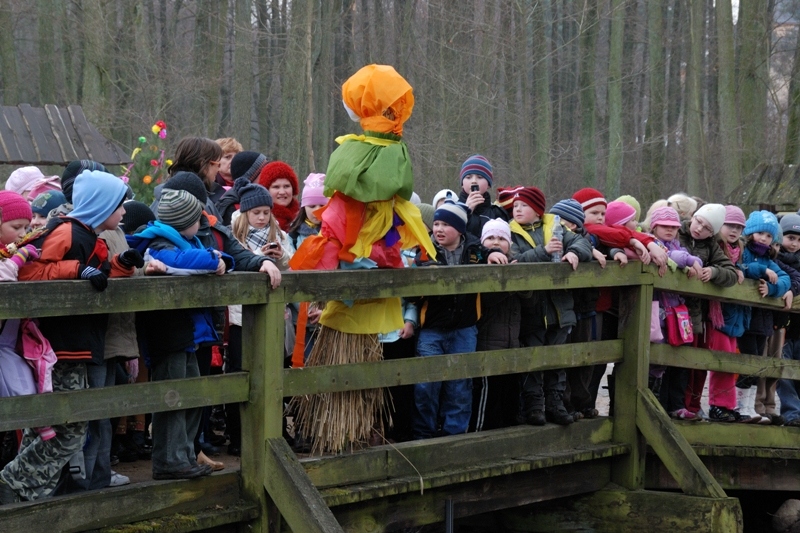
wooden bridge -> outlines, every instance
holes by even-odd
[[[23,283],[2,284],[0,318],[138,311],[244,303],[244,368],[242,373],[32,396],[0,399],[0,431],[241,401],[243,436],[240,471],[184,481],[156,481],[0,507],[0,531],[34,531],[173,532],[198,531],[228,524],[227,530],[271,532],[386,532],[498,511],[508,531],[594,530],[599,531],[743,531],[740,501],[725,494],[730,489],[799,491],[800,485],[800,428],[732,424],[678,423],[670,420],[646,385],[649,363],[800,379],[800,363],[649,343],[649,319],[654,288],[778,309],[782,301],[759,298],[752,282],[724,290],[674,273],[661,278],[637,262],[626,267],[581,265],[576,273],[563,263],[323,273],[287,273],[279,290],[269,291],[264,275],[240,273],[218,277],[112,279],[105,293],[96,293],[83,281]],[[533,349],[516,349],[315,368],[283,370],[284,307],[287,302],[522,290],[611,286],[620,299],[619,339]],[[614,417],[583,420],[569,426],[526,426],[369,448],[344,455],[299,460],[280,436],[284,396],[351,390],[607,363],[617,363]]]

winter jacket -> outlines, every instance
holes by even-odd
[[[573,296],[569,290],[534,291],[533,297],[523,303],[521,330],[523,334],[527,331],[556,324],[560,327],[570,327],[576,325],[577,319],[574,310]],[[510,224],[512,231],[512,245],[511,256],[519,262],[551,262],[551,256],[544,248],[551,238],[554,225],[553,215],[545,214],[541,220],[531,225],[520,225],[514,221]],[[590,261],[592,256],[592,246],[588,240],[563,227],[563,255],[573,251],[580,262]]]
[[[789,322],[787,326],[786,336],[786,340],[795,340],[800,339],[800,315],[793,313],[787,313]],[[789,267],[799,272],[800,272],[800,251],[793,253],[789,252],[782,248],[777,258]],[[794,291],[794,282],[793,284],[793,293]]]
[[[481,294],[481,317],[478,323],[477,351],[485,351],[501,349],[517,348],[520,346],[521,302],[531,297],[531,292],[504,292],[502,293],[489,293]]]
[[[307,219],[302,223],[289,233],[291,240],[296,251],[307,237],[319,234],[321,226],[319,224],[313,225]]]
[[[682,221],[682,225],[678,232],[680,243],[689,253],[700,259],[705,267],[710,267],[712,271],[710,282],[722,287],[731,287],[737,283],[738,277],[736,268],[721,248],[713,236],[702,240],[695,240],[692,236],[689,229],[691,220]],[[690,314],[695,332],[703,332],[703,321],[707,313],[707,304],[700,298],[686,297],[685,301]]]
[[[503,208],[492,203],[489,193],[483,193],[484,202],[475,207],[469,214],[466,229],[468,234],[473,235],[480,240],[483,227],[489,220],[499,218],[505,221],[509,220],[507,211]],[[462,190],[459,195],[459,201],[464,203],[470,194]]]
[[[91,229],[76,219],[68,217],[58,217],[48,221],[47,232],[32,243],[41,250],[39,259],[23,266],[19,271],[19,281],[69,279],[79,279],[80,273],[85,266],[91,266],[104,272],[110,277],[130,277],[134,269],[121,265],[117,255],[110,257],[106,243]],[[40,318],[39,328],[50,343],[59,360],[104,363],[105,341],[108,318],[107,314],[95,314]]]
[[[106,336],[105,355],[105,360],[117,357],[132,359],[138,358],[139,354],[135,323],[135,313],[113,313],[108,315],[108,326]],[[105,231],[100,234],[100,238],[106,241],[111,255],[121,253],[129,248],[123,230],[118,228],[113,231]],[[134,272],[134,276],[143,272],[139,270]]]
[[[451,295],[426,297],[409,300],[416,304],[419,310],[420,328],[436,328],[452,330],[473,326],[477,323],[480,317],[480,303],[478,294],[457,294]],[[457,262],[447,263],[447,252],[434,241],[437,260],[425,259],[421,252],[417,254],[415,265],[419,267],[480,264],[486,264],[489,251],[475,237],[467,233],[462,236],[459,252],[459,258]]]

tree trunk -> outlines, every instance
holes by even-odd
[[[232,119],[231,133],[246,146],[252,146],[252,129],[251,120],[253,113],[253,55],[252,0],[236,0],[235,7],[235,28],[232,95],[233,106],[231,115]]]
[[[5,28],[8,30],[0,31],[0,72],[2,72],[2,76],[0,76],[0,88],[2,96],[0,100],[4,105],[15,105],[19,103],[19,79],[16,60],[16,54],[14,44],[14,36],[13,31],[9,30],[13,27],[11,8],[10,4],[4,4],[0,9],[0,28]]]
[[[664,21],[663,13],[664,7],[662,0],[650,0],[647,5],[649,82],[649,104],[648,117],[645,130],[644,161],[643,169],[645,176],[642,185],[642,200],[649,203],[657,199],[660,195],[659,186],[664,180],[664,167],[666,154],[664,134],[665,88]]]
[[[702,73],[703,39],[703,1],[690,2],[689,11],[689,33],[690,37],[689,58],[686,75],[686,82],[687,86],[685,103],[687,172],[687,185],[686,192],[691,195],[704,194],[708,191],[701,191],[701,185],[705,178],[705,139],[702,127],[702,108],[700,96],[700,86]]]
[[[800,46],[796,45],[792,69],[788,100],[788,122],[786,136],[786,146],[783,160],[784,164],[800,164]]]
[[[595,140],[596,120],[595,72],[596,45],[598,29],[598,19],[597,0],[585,0],[579,31],[580,35],[579,55],[580,59],[579,92],[579,110],[581,117],[580,139],[581,171],[583,183],[587,186],[597,187],[597,183],[596,138]]]
[[[770,2],[740,2],[738,19],[739,33],[738,86],[742,149],[741,171],[745,174],[753,170],[764,158],[765,148],[764,143],[766,136],[767,89],[770,85],[768,68],[770,56]]]
[[[623,163],[623,157],[624,137],[622,115],[622,75],[624,28],[625,24],[625,0],[611,0],[611,26],[610,39],[608,85],[608,150],[609,150],[605,189],[607,197],[614,198],[618,197],[620,193],[620,181]]]
[[[534,48],[533,65],[534,63],[533,76],[535,100],[533,115],[535,127],[534,163],[533,182],[546,187],[550,161],[553,121],[553,111],[550,90],[552,66],[550,39],[548,28],[551,24],[551,9],[549,0],[544,0],[534,5],[531,20],[530,34],[533,38]],[[521,161],[523,166],[527,162]]]
[[[718,93],[720,136],[720,144],[723,173],[723,190],[725,197],[741,182],[741,154],[738,141],[738,126],[736,112],[735,66],[734,55],[733,29],[731,0],[716,0],[717,37],[718,41],[718,64],[719,78]]]

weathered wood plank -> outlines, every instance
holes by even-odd
[[[5,108],[8,106],[2,106],[0,109],[0,133],[0,141],[4,154],[2,161],[12,164],[21,164],[23,161],[22,155],[16,143],[16,138],[12,129],[5,116]]]
[[[207,509],[189,514],[185,513],[178,513],[149,520],[136,522],[125,525],[99,528],[95,533],[187,533],[197,531],[205,531],[223,526],[227,526],[235,530],[238,524],[249,522],[259,516],[260,512],[257,506],[245,503],[226,507],[216,505]]]
[[[541,263],[521,263],[509,265],[482,265],[410,269],[341,271],[333,273],[336,277],[331,279],[331,272],[313,271],[292,273],[284,278],[282,285],[286,291],[286,300],[291,302],[309,300],[345,300],[399,296],[441,295],[468,292],[500,292],[560,288],[569,289],[593,286],[625,286],[648,282],[652,275],[635,268],[612,268],[602,269],[596,263],[582,264],[576,272],[565,264]]]
[[[115,164],[118,160],[117,155],[110,150],[105,144],[102,136],[97,135],[95,131],[89,124],[81,107],[74,105],[67,106],[74,127],[80,138],[81,143],[89,156],[90,159],[105,164]]]
[[[782,459],[779,453],[773,458],[767,457],[701,456],[702,462],[724,490],[782,491],[796,493],[800,492],[800,460],[794,459]],[[668,490],[680,488],[663,463],[655,455],[648,455],[647,462],[646,487],[652,489]]]
[[[50,104],[45,104],[44,109],[49,121],[52,134],[57,144],[61,154],[61,161],[71,161],[79,159],[78,155],[75,150],[72,141],[63,121],[63,118],[57,106]]]
[[[702,424],[687,422],[678,422],[673,423],[686,440],[692,445],[708,445],[765,448],[776,448],[797,449],[800,442],[800,428],[780,426],[763,426],[756,424]]]
[[[34,108],[27,104],[19,104],[19,108],[24,119],[37,150],[39,156],[38,165],[55,164],[62,164],[63,162],[58,144],[54,140],[48,119],[44,109],[40,107]]]
[[[267,439],[266,458],[268,475],[264,479],[264,486],[292,531],[308,533],[344,533],[344,531],[308,477],[292,451],[282,437]]]
[[[623,342],[623,363],[614,367],[615,383],[620,384],[615,388],[614,403],[614,441],[626,443],[631,447],[631,454],[613,459],[612,480],[628,489],[638,489],[643,487],[645,461],[645,444],[636,427],[636,421],[638,414],[637,389],[647,387],[649,363],[649,329],[653,290],[650,284],[620,290],[619,307],[619,335]]]
[[[154,481],[54,498],[39,502],[22,503],[0,506],[0,523],[3,531],[14,532],[58,531],[64,533],[84,531],[145,520],[174,513],[193,513],[215,505],[232,506],[240,502],[239,475],[234,472],[217,474],[192,480],[176,481]]]
[[[3,111],[10,129],[13,133],[13,137],[21,157],[20,163],[34,164],[38,162],[38,156],[36,149],[31,140],[26,124],[18,107],[14,106],[4,106]]]
[[[193,276],[189,277],[159,276],[138,277],[127,279],[111,279],[106,290],[100,293],[92,289],[90,283],[84,280],[68,281],[46,281],[7,283],[0,287],[0,319],[24,317],[67,316],[79,313],[88,314],[218,306],[237,303],[248,304],[266,303],[268,288],[267,275],[256,273],[232,273],[224,276]],[[58,298],[46,298],[44,294],[59,294]],[[41,299],[34,295],[42,295]]]
[[[413,492],[420,492],[459,483],[463,483],[500,476],[506,476],[528,471],[608,458],[629,453],[629,446],[622,444],[589,445],[577,450],[570,449],[546,453],[539,453],[515,459],[495,460],[485,463],[466,465],[456,470],[448,471],[438,471],[420,476],[407,476],[323,490],[322,495],[326,503],[332,507]]]
[[[650,349],[651,357],[651,363],[662,365],[686,368],[729,372],[743,375],[800,380],[800,362],[782,359],[716,351],[685,346],[681,347],[675,347],[665,344],[652,344]]]
[[[70,141],[77,156],[76,159],[91,159],[91,158],[82,142],[80,137],[73,124],[71,114],[67,108],[59,108],[59,113],[62,118],[62,122],[68,135]]]
[[[617,362],[621,360],[622,340],[590,342],[544,347],[511,349],[463,354],[453,354],[367,363],[300,368],[284,370],[284,393],[288,396],[394,386],[409,384],[515,373]]]
[[[242,401],[246,401],[250,393],[248,373],[231,373],[231,374],[125,385],[103,388],[16,397],[0,398],[0,431],[123,416],[151,412],[167,411]]]
[[[305,458],[300,461],[311,480],[317,488],[322,488],[375,481],[396,477],[424,475],[441,471],[465,468],[483,462],[524,457],[533,453],[553,453],[561,450],[574,449],[611,442],[613,423],[606,417],[590,420],[584,420],[566,427],[551,425],[537,427],[524,425],[510,428],[373,447],[350,454],[330,457]]]
[[[587,463],[580,463],[526,472],[500,477],[458,484],[428,491],[423,494],[416,492],[334,508],[334,513],[340,524],[350,533],[369,533],[381,531],[394,531],[442,522],[445,518],[445,504],[448,499],[453,501],[454,518],[463,518],[493,511],[592,492],[600,489],[610,481],[610,463],[608,458]]]
[[[647,491],[627,491],[607,488],[588,495],[546,504],[536,504],[524,508],[510,509],[501,513],[501,524],[516,532],[556,532],[595,531],[599,533],[610,533],[647,531],[651,533],[694,533],[699,531],[724,533],[743,532],[743,514],[737,498],[716,499],[692,497],[674,493]]]
[[[689,279],[682,272],[669,273],[663,277],[653,276],[654,289],[663,290],[687,295],[704,297],[725,302],[741,303],[747,305],[771,309],[783,309],[785,303],[779,298],[761,298],[757,290],[757,281],[746,279],[742,284],[731,287],[722,287],[709,283],[703,283],[695,278]],[[800,301],[792,307],[795,312],[800,311]]]
[[[726,498],[726,494],[706,468],[685,439],[676,428],[651,391],[645,388],[639,390],[639,404],[636,416],[636,423],[648,442],[676,480],[685,494],[689,495],[716,498]]]

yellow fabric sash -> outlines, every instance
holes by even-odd
[[[389,146],[395,144],[399,144],[400,141],[369,136],[363,134],[359,135],[353,134],[347,134],[336,138],[335,140],[338,144],[342,144],[347,141],[360,141],[379,146]]]
[[[543,215],[541,222],[543,225],[543,231],[544,243],[545,245],[551,241],[554,224],[554,215],[548,213]],[[516,220],[512,220],[509,224],[511,231],[523,237],[528,244],[533,248],[537,247],[532,237]],[[533,223],[534,229],[538,223]]]

